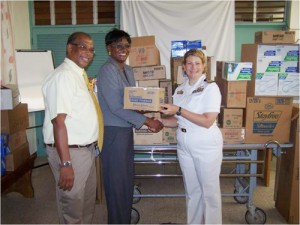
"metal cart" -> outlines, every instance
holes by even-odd
[[[273,149],[273,155],[279,158],[284,148],[289,148],[293,147],[293,144],[280,144],[276,141],[270,141],[265,144],[225,144],[223,148],[223,163],[232,163],[236,165],[233,170],[226,174],[221,174],[220,177],[233,177],[235,180],[233,193],[222,193],[222,196],[233,197],[236,202],[242,204],[246,204],[247,210],[245,214],[245,219],[248,224],[265,224],[267,219],[266,214],[263,209],[256,207],[253,203],[253,194],[256,186],[257,177],[263,177],[263,174],[257,174],[257,164],[263,164],[264,160],[258,160],[257,154],[259,150]],[[161,165],[178,163],[178,160],[176,152],[176,144],[169,145],[134,145],[135,155],[135,164],[154,164]],[[179,194],[142,194],[138,186],[135,185],[133,196],[134,203],[137,203],[141,198],[148,197],[185,197],[185,193]],[[181,173],[171,174],[162,174],[136,174],[135,178],[153,178],[174,177],[178,177],[182,176]],[[134,208],[132,208],[132,223],[138,223],[140,216],[138,211]]]

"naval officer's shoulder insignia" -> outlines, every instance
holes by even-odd
[[[215,81],[207,79],[204,80],[204,81],[209,84],[212,83],[216,82]]]

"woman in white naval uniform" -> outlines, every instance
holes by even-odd
[[[184,55],[183,68],[189,79],[176,89],[173,96],[173,104],[162,104],[162,113],[168,115],[175,115],[161,119],[165,127],[178,127],[177,132],[177,152],[181,169],[183,174],[184,183],[186,195],[187,213],[187,224],[222,224],[222,219],[221,196],[219,178],[222,160],[223,138],[221,133],[216,123],[216,119],[220,111],[221,101],[221,95],[218,86],[213,82],[207,82],[205,74],[206,66],[206,58],[201,50],[191,49]]]

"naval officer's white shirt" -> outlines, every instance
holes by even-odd
[[[221,99],[221,95],[218,87],[216,83],[209,83],[205,81],[206,76],[202,75],[199,79],[194,85],[190,86],[188,80],[183,84],[176,88],[173,97],[173,103],[187,110],[198,114],[202,114],[208,112],[220,112]],[[184,118],[181,116],[177,116],[178,122],[178,126],[181,128],[192,129],[190,130],[199,129],[207,129],[197,125]],[[216,122],[215,124],[212,126],[216,126]]]

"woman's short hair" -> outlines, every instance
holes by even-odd
[[[204,73],[208,72],[207,71],[207,58],[203,51],[202,51],[198,49],[191,49],[185,53],[183,60],[183,65],[186,64],[186,59],[190,56],[192,56],[199,57],[202,62],[204,66]]]
[[[131,40],[130,35],[126,32],[122,30],[115,28],[113,29],[106,34],[105,38],[105,42],[106,46],[107,46],[113,43],[118,42],[122,40],[124,38],[129,42],[127,43],[131,44]]]

